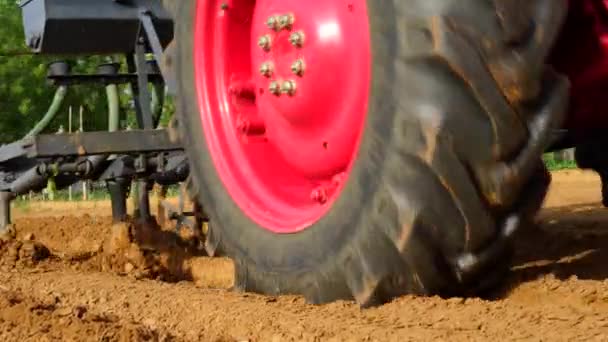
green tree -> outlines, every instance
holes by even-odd
[[[14,56],[15,52],[24,51],[24,37],[19,10],[14,1],[8,0],[0,0],[0,54],[5,54],[0,59],[0,142],[7,142],[18,138],[25,133],[41,116],[46,110],[44,103],[50,103],[54,90],[43,85],[47,61],[43,58],[36,56]]]
[[[0,0],[0,60],[0,144],[10,142],[21,138],[39,121],[46,112],[56,90],[46,82],[47,67],[50,62],[63,59],[71,62],[74,73],[93,73],[100,64],[112,59],[122,62],[124,72],[124,59],[110,56],[96,56],[72,58],[61,56],[40,56],[22,53],[28,52],[25,42],[20,9],[15,0]],[[104,86],[100,85],[78,85],[69,88],[68,94],[58,115],[48,128],[46,132],[55,132],[62,124],[67,130],[68,116],[68,108],[72,106],[74,113],[73,126],[77,128],[79,107],[83,105],[85,116],[84,121],[85,131],[102,130],[107,129],[107,103]],[[121,111],[129,124],[133,127],[135,121],[128,86],[120,86]],[[174,107],[169,100],[164,107],[172,112]],[[166,126],[169,116],[163,115],[163,121]]]

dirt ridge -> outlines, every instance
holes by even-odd
[[[512,271],[505,286],[484,299],[403,297],[381,307],[363,310],[352,302],[338,302],[321,306],[307,305],[302,298],[289,296],[275,298],[231,292],[233,267],[228,259],[205,257],[196,243],[184,243],[170,230],[160,231],[152,225],[132,225],[113,226],[106,210],[89,210],[83,215],[36,215],[19,214],[15,224],[15,240],[0,242],[0,341],[333,341],[529,340],[536,341],[608,340],[608,265],[608,211],[600,206],[599,180],[594,174],[577,171],[554,173],[554,185],[536,226],[527,229],[517,237],[517,251]]]

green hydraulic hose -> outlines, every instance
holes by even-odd
[[[106,91],[108,102],[108,128],[109,132],[115,132],[119,130],[119,123],[120,119],[119,108],[119,101],[118,88],[116,84],[111,84],[106,86]]]
[[[152,115],[154,120],[156,120],[157,115],[159,111],[160,103],[159,95],[156,90],[155,86],[151,92],[151,102],[150,106]]]
[[[36,125],[24,138],[29,138],[39,134],[42,132],[55,117],[59,110],[67,93],[67,86],[59,86],[55,93],[52,103],[47,112],[44,116]]]
[[[120,106],[119,101],[118,86],[114,84],[110,84],[106,86],[106,92],[108,104],[108,132],[117,132],[120,128]],[[114,159],[116,155],[110,155],[107,159]]]
[[[35,136],[41,133],[49,124],[53,120],[57,114],[66,96],[67,92],[67,86],[59,86],[56,91],[52,102],[47,112],[44,116],[28,134],[23,138],[30,138]],[[54,200],[54,198],[56,191],[55,174],[47,179],[47,189],[51,200]]]
[[[165,93],[164,89],[164,85],[155,85],[151,93],[151,112],[155,123],[160,124],[160,122],[164,105]]]

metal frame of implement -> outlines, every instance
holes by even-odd
[[[69,65],[63,62],[51,64],[48,76],[49,83],[60,88],[83,84],[117,85],[130,84],[138,126],[137,130],[125,131],[35,135],[0,147],[0,233],[11,225],[10,202],[18,195],[42,189],[51,177],[61,189],[85,178],[105,181],[112,200],[112,214],[115,222],[126,219],[126,200],[130,185],[134,180],[138,190],[138,214],[143,220],[150,217],[148,193],[152,183],[168,185],[186,181],[189,174],[188,162],[180,145],[170,140],[168,131],[157,126],[161,116],[153,114],[151,84],[155,89],[174,88],[171,77],[161,71],[156,62],[162,60],[164,50],[173,38],[173,21],[159,0],[119,0],[109,1],[55,0],[22,0],[21,5],[27,45],[34,53],[50,55],[97,55],[122,54],[126,56],[128,74],[119,74],[117,65],[102,65],[96,75],[71,75]],[[174,219],[181,223],[186,219],[177,215]],[[156,60],[146,59],[150,51]]]

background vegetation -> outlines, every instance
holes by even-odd
[[[20,9],[16,0],[0,0],[0,81],[0,140],[0,144],[7,143],[21,138],[35,125],[46,112],[56,89],[46,83],[47,66],[51,61],[64,60],[72,63],[74,73],[94,73],[98,65],[110,61],[119,61],[125,69],[124,57],[118,56],[73,56],[49,57],[30,55],[25,43]],[[72,106],[76,114],[79,107],[83,105],[85,114],[84,123],[84,131],[102,130],[107,129],[107,105],[104,86],[100,85],[76,86],[70,88],[60,113],[47,130],[52,132],[57,131],[60,125],[67,126],[68,107]],[[135,126],[135,119],[128,86],[121,86],[120,90],[123,127],[128,125]],[[172,112],[173,108],[171,102],[166,102],[166,112]],[[73,122],[74,127],[78,126],[77,114]],[[165,125],[170,115],[164,115]]]
[[[575,160],[571,159],[566,159],[556,158],[555,153],[548,153],[543,156],[545,163],[550,171],[556,171],[570,169],[574,169],[578,167]]]

